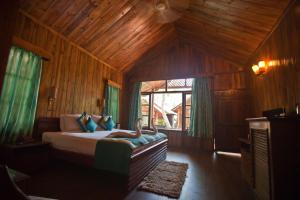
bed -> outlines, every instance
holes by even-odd
[[[36,125],[35,137],[38,137],[44,141],[51,144],[51,155],[56,159],[60,159],[86,166],[93,167],[97,169],[117,174],[126,182],[126,189],[129,190],[133,189],[159,162],[166,159],[167,145],[167,138],[163,137],[156,138],[156,140],[143,145],[137,145],[131,144],[127,141],[121,140],[113,141],[116,139],[106,139],[107,135],[114,131],[120,131],[116,129],[111,131],[97,131],[93,133],[67,132],[60,131],[59,118],[39,118]]]

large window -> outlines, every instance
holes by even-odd
[[[192,79],[174,79],[172,80],[164,80],[143,82],[141,92],[142,92],[141,101],[141,107],[143,122],[143,126],[146,128],[150,128],[150,121],[153,117],[154,123],[158,128],[166,129],[185,130],[189,128],[190,120],[191,95],[192,83]]]

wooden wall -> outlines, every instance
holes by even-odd
[[[166,79],[195,77],[208,76],[212,78],[213,84],[215,124],[216,148],[220,150],[233,151],[239,151],[239,146],[238,137],[247,137],[246,124],[244,119],[249,116],[248,88],[245,73],[242,67],[226,61],[223,59],[209,55],[202,54],[197,50],[188,45],[184,45],[179,42],[165,52],[155,53],[160,49],[155,49],[144,58],[126,74],[125,79],[126,93],[130,93],[130,85],[137,81],[144,81]],[[191,146],[189,142],[184,142],[184,138],[179,136],[183,133],[173,133],[168,130],[169,140],[169,146],[180,146],[186,144],[186,146]],[[129,95],[126,95],[123,107],[124,109],[122,119],[124,129],[128,123],[128,116]]]
[[[7,64],[7,60],[12,40],[12,38],[14,27],[12,22],[15,20],[15,15],[17,11],[17,0],[2,0],[0,6],[0,45],[0,90],[1,92],[2,84],[3,80],[6,69]]]
[[[296,103],[300,103],[300,1],[297,1],[291,8],[276,29],[255,54],[248,67],[250,68],[253,63],[256,63],[260,60],[280,60],[280,65],[273,67],[264,76],[256,77],[251,71],[251,91],[253,102],[253,116],[262,116],[261,112],[264,110],[280,107],[285,107],[289,113],[293,111]]]
[[[99,113],[100,109],[97,105],[97,99],[103,99],[105,80],[110,79],[122,85],[122,74],[107,66],[89,55],[81,49],[50,29],[27,17],[20,13],[18,14],[15,26],[14,36],[22,39],[47,51],[51,54],[50,61],[43,61],[43,68],[41,80],[37,112],[37,117],[57,117],[61,114],[68,113],[81,113],[84,111],[91,113]],[[48,96],[49,88],[53,86],[58,87],[58,92],[55,109],[52,111],[48,109]]]

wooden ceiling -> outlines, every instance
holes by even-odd
[[[21,0],[21,11],[61,34],[68,39],[86,50],[106,63],[121,71],[127,71],[148,51],[163,41],[173,42],[169,38],[175,38],[190,44],[204,52],[208,52],[219,55],[228,60],[244,65],[251,55],[272,29],[290,1],[288,0],[190,0],[190,6],[181,18],[174,23],[164,24],[158,23],[152,11],[145,5],[144,1],[153,1],[150,0],[40,0]]]
[[[185,16],[176,22],[175,25],[180,40],[191,44],[204,52],[207,51],[220,56],[228,60],[238,64],[244,65],[255,50],[264,40],[270,32],[277,21],[282,15],[290,0],[194,0],[190,2],[190,6]]]

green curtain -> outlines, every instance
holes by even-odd
[[[106,96],[105,105],[105,115],[113,116],[112,117],[112,119],[116,122],[120,121],[119,120],[119,88],[114,87],[108,84],[106,85],[105,98]]]
[[[40,79],[42,67],[41,57],[18,47],[11,47],[10,53],[0,98],[0,109],[1,113],[0,118],[0,131],[1,134],[0,143],[14,143],[19,136],[24,135],[31,135],[33,128],[35,118],[37,103]]]
[[[131,130],[135,130],[135,123],[138,118],[141,117],[141,86],[142,86],[141,82],[138,82],[133,85],[133,88],[131,96],[129,112],[129,116],[128,129]]]
[[[212,139],[213,133],[213,125],[212,102],[212,97],[210,87],[210,82],[209,78],[197,78],[193,80],[192,93],[192,99],[190,119],[190,128],[188,134],[189,136],[198,137],[204,139]]]

